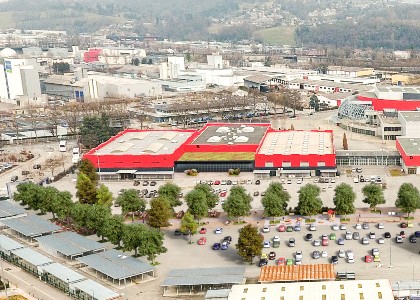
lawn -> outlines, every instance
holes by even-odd
[[[178,161],[251,161],[255,159],[255,153],[249,152],[185,152]]]
[[[275,27],[263,29],[254,32],[254,38],[259,38],[263,40],[264,44],[271,45],[275,45],[279,46],[288,45],[295,46],[295,35],[294,33],[295,27],[285,26]]]

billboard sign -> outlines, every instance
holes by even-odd
[[[12,73],[12,66],[11,61],[5,60],[5,64],[4,67],[6,72],[11,73]]]

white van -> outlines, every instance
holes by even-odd
[[[72,153],[72,163],[78,163],[78,162],[80,159],[80,149],[78,148],[73,148]]]
[[[59,151],[62,152],[66,152],[67,150],[66,146],[67,142],[65,140],[61,140],[59,143]]]

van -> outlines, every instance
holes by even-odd
[[[65,140],[61,140],[59,143],[59,151],[62,152],[66,152],[67,150],[66,146],[67,142]]]

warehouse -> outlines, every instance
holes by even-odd
[[[172,179],[175,172],[183,172],[194,168],[200,172],[225,172],[229,170],[238,168],[245,172],[254,172],[255,176],[292,176],[303,177],[319,175],[328,176],[336,176],[336,168],[335,149],[333,145],[333,135],[331,130],[295,131],[277,131],[271,128],[270,124],[240,123],[209,123],[199,130],[143,130],[127,129],[84,155],[84,159],[89,159],[97,169],[102,180],[141,179]]]

